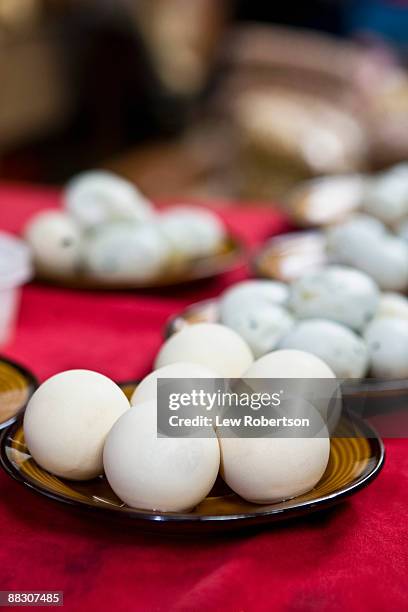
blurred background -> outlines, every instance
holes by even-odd
[[[297,181],[319,175],[379,169],[408,158],[408,80],[405,68],[408,58],[408,3],[401,0],[287,0],[283,3],[255,0],[0,0],[0,179],[59,184],[78,171],[99,166],[114,170],[136,182],[150,197],[173,196],[257,200],[280,198]]]

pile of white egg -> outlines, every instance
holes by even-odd
[[[236,331],[247,343],[257,358],[272,351],[286,349],[302,350],[315,355],[324,361],[339,378],[360,378],[369,375],[380,378],[408,378],[408,299],[400,294],[389,292],[381,293],[373,279],[365,273],[347,266],[330,265],[307,273],[289,285],[269,280],[250,280],[239,283],[225,291],[219,299],[219,319],[221,323]]]
[[[238,495],[251,502],[267,504],[295,497],[312,489],[325,473],[330,453],[330,439],[325,423],[328,406],[310,407],[316,420],[321,426],[315,437],[305,438],[226,438],[214,429],[204,437],[161,437],[157,435],[157,379],[162,378],[221,378],[225,377],[264,378],[336,378],[330,368],[318,358],[306,352],[289,350],[277,351],[255,360],[246,342],[234,331],[219,324],[204,323],[186,327],[168,339],[158,353],[154,371],[137,386],[130,403],[117,385],[101,374],[85,370],[73,370],[60,373],[43,383],[29,401],[24,418],[25,441],[32,456],[42,468],[62,478],[78,480],[92,479],[104,473],[114,492],[128,506],[142,510],[177,512],[190,511],[209,494],[219,474]]]
[[[144,282],[153,280],[173,267],[182,265],[193,259],[215,254],[223,247],[226,237],[225,227],[217,215],[202,207],[179,205],[160,213],[155,210],[151,202],[144,197],[133,184],[107,171],[91,171],[80,175],[69,182],[63,192],[64,209],[41,212],[31,219],[25,230],[25,237],[32,250],[36,267],[41,274],[54,277],[84,275],[101,281]]]

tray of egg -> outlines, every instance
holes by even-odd
[[[160,211],[156,210],[150,201],[140,193],[134,185],[122,178],[106,171],[90,171],[77,176],[66,185],[62,195],[63,209],[42,211],[30,219],[24,231],[24,236],[32,251],[37,278],[43,281],[72,288],[84,289],[138,289],[170,286],[211,277],[224,272],[242,263],[244,254],[242,245],[230,235],[219,216],[205,207],[182,204]]]
[[[389,292],[381,293],[373,279],[361,271],[346,266],[328,265],[317,269],[307,271],[296,280],[289,284],[266,279],[252,279],[238,283],[225,291],[219,298],[191,305],[185,311],[171,319],[164,333],[168,336],[193,325],[219,323],[233,330],[243,338],[257,359],[271,352],[290,349],[305,351],[316,356],[327,364],[338,378],[344,380],[349,393],[368,393],[373,400],[386,402],[392,395],[394,401],[402,402],[408,399],[408,299],[401,294]]]
[[[277,333],[277,341],[271,340],[274,347],[285,346],[310,350],[327,361],[338,375],[360,380],[360,385],[373,391],[407,394],[408,376],[408,164],[400,164],[378,175],[327,177],[301,184],[289,200],[289,209],[296,222],[310,229],[274,237],[264,246],[254,260],[254,271],[257,277],[264,279],[243,289],[245,295],[262,292],[261,302],[274,303],[273,286],[266,279],[283,283],[286,291],[277,301],[294,320]],[[229,323],[234,314],[228,311],[228,297],[217,315],[213,307],[213,316]],[[185,313],[186,317],[205,319],[203,306],[195,306]],[[249,299],[252,311],[256,310],[253,299]],[[348,361],[348,365],[339,363],[342,358]],[[175,326],[183,324],[180,319]]]
[[[0,464],[12,478],[49,499],[108,518],[132,524],[144,530],[182,535],[191,534],[221,533],[304,515],[339,502],[371,482],[380,471],[384,461],[384,449],[381,440],[371,426],[340,414],[335,431],[330,434],[325,424],[329,406],[324,403],[312,408],[319,423],[319,435],[315,437],[224,437],[216,427],[204,437],[161,437],[157,431],[157,385],[159,379],[270,378],[334,379],[335,375],[324,361],[306,351],[284,350],[272,352],[256,360],[248,345],[238,333],[228,327],[215,323],[202,323],[185,327],[165,341],[156,358],[153,372],[140,382],[118,385],[102,374],[85,370],[73,370],[60,373],[45,381],[31,397],[23,417],[3,430],[0,440]]]

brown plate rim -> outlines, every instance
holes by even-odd
[[[250,269],[256,278],[270,280],[277,280],[281,282],[289,282],[273,276],[266,271],[263,265],[264,258],[267,258],[269,253],[279,242],[292,241],[303,238],[306,236],[316,238],[323,237],[324,233],[323,229],[319,227],[313,227],[303,228],[296,227],[288,231],[268,238],[255,252],[250,261]],[[329,263],[328,257],[327,259],[323,250],[322,253],[325,257],[326,264]]]
[[[215,277],[233,270],[245,264],[247,252],[245,243],[235,236],[231,234],[226,237],[225,245],[229,247],[227,251],[191,260],[185,268],[175,273],[168,271],[151,281],[141,282],[102,281],[86,275],[67,276],[61,277],[36,272],[35,277],[36,281],[61,288],[78,290],[113,291],[148,290],[175,287]]]
[[[26,367],[17,362],[2,355],[0,357],[0,363],[4,363],[16,369],[27,381],[32,390],[27,399],[26,403],[18,409],[16,413],[5,421],[0,421],[0,431],[14,424],[17,419],[22,415],[31,396],[38,387],[39,386],[39,382],[35,375]]]
[[[366,486],[376,478],[384,465],[385,457],[385,447],[377,432],[370,426],[362,421],[358,420],[354,423],[359,425],[360,433],[364,434],[372,450],[372,456],[376,461],[374,465],[366,469],[355,482],[344,486],[338,490],[309,501],[296,503],[296,498],[290,500],[291,505],[285,508],[274,508],[268,505],[268,510],[253,512],[233,513],[229,515],[198,515],[186,513],[171,513],[149,512],[129,509],[125,512],[93,505],[87,502],[74,500],[66,496],[46,490],[34,484],[19,471],[8,458],[6,450],[8,439],[22,423],[22,417],[0,432],[0,466],[11,478],[39,495],[63,504],[113,519],[137,522],[145,526],[155,527],[165,524],[175,527],[180,524],[201,527],[205,524],[213,529],[221,528],[232,529],[245,526],[258,525],[303,515],[327,508],[344,500]]]

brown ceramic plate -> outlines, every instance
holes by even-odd
[[[11,424],[25,407],[32,394],[38,386],[38,382],[32,373],[22,366],[12,361],[5,358],[0,358],[0,430]]]
[[[298,278],[308,271],[326,265],[328,262],[325,250],[325,242],[324,235],[318,231],[300,231],[276,236],[271,239],[264,245],[256,256],[253,262],[253,267],[255,275],[259,277],[271,279],[289,283]]]
[[[244,264],[245,260],[245,250],[240,241],[233,237],[229,237],[221,249],[215,255],[188,260],[168,268],[159,276],[151,281],[137,282],[124,282],[116,279],[106,280],[96,279],[84,273],[73,276],[53,276],[37,270],[36,277],[40,281],[66,288],[84,290],[126,290],[159,289],[211,278]]]
[[[150,512],[129,508],[116,497],[104,477],[85,482],[68,481],[51,475],[36,464],[25,445],[21,419],[3,431],[0,440],[0,464],[10,476],[34,491],[51,499],[110,518],[131,522],[135,525],[149,531],[162,529],[169,533],[184,535],[192,533],[225,532],[246,527],[257,526],[297,516],[307,515],[317,510],[329,507],[341,501],[371,482],[378,474],[384,462],[384,447],[377,434],[365,424],[357,425],[354,420],[352,426],[345,416],[338,426],[340,434],[346,436],[352,431],[356,437],[337,437],[332,440],[328,466],[321,480],[312,491],[293,499],[269,505],[256,505],[245,501],[238,496],[219,478],[208,496],[191,513],[174,513]],[[133,391],[135,385],[129,384],[123,388],[128,395]]]

